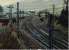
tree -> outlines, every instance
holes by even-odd
[[[3,12],[3,8],[0,4],[0,12]]]
[[[63,9],[59,18],[59,24],[60,22],[63,26],[68,27],[68,0],[64,0],[64,4],[66,5],[66,9]]]
[[[0,17],[4,16],[3,15],[3,8],[0,4]]]

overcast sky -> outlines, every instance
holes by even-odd
[[[63,5],[63,1],[61,0],[24,0],[24,7],[27,8],[32,8],[30,9],[34,8],[35,9],[36,8],[41,9],[48,8],[52,7],[52,6],[54,3],[56,7],[62,7]]]
[[[52,6],[54,3],[56,8],[59,7],[63,7],[63,0],[4,0],[0,0],[0,5],[4,5],[2,6],[11,4],[15,5],[17,1],[21,2],[20,3],[20,8],[26,10],[38,10],[47,9],[52,10],[48,8],[52,8]],[[60,10],[61,10],[61,9],[60,8]],[[57,11],[58,11],[58,10],[57,9]]]
[[[56,10],[56,13],[58,13],[63,9],[58,7],[63,7],[63,0],[23,0],[25,1],[20,0],[24,3],[20,5],[24,5],[22,6],[21,7],[25,10],[39,10],[48,9],[52,11],[52,5],[55,4],[55,8],[60,8]]]
[[[0,5],[2,5],[5,6],[3,5],[13,4],[17,1],[15,0],[0,0]]]
[[[52,4],[54,4],[58,6],[62,6],[63,4],[63,0],[0,0],[0,5],[7,5],[12,4],[16,4],[17,1],[21,1],[19,2],[24,4],[24,7],[29,8],[27,7],[32,8],[34,7],[36,8],[40,7],[38,8],[43,8],[49,5],[50,8]]]

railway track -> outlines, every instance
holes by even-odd
[[[27,23],[26,25],[26,29],[32,37],[42,44],[43,46],[40,47],[44,48],[42,47],[47,48],[49,47],[49,42],[48,44],[49,40],[48,42],[49,39],[48,38],[49,34],[47,30],[47,32],[42,29],[39,28],[35,26],[31,23]],[[66,41],[63,39],[58,39],[57,37],[53,37],[53,48],[61,49],[68,48],[68,44],[67,41]]]

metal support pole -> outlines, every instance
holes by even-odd
[[[53,33],[52,33],[54,30],[54,21],[55,17],[54,19],[54,13],[55,5],[53,5],[53,17],[51,14],[51,17],[49,13],[49,17],[48,22],[49,34],[49,49],[53,49]]]
[[[12,7],[10,9],[10,19],[11,21],[10,21],[12,25]]]
[[[51,20],[52,22],[52,18],[53,17],[49,16],[48,22],[49,34],[49,49],[52,49],[53,48],[52,43],[52,24]]]
[[[11,5],[7,8],[9,8],[9,16],[10,24],[12,24],[12,10],[13,6]]]
[[[66,5],[66,9],[68,10],[68,0],[64,0],[64,4]]]
[[[19,2],[17,2],[17,31],[19,34]]]

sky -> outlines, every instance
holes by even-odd
[[[52,8],[52,5],[55,4],[55,8],[62,7],[63,7],[63,0],[0,0],[0,5],[5,6],[6,5],[10,5],[11,4],[16,5],[16,2],[19,1],[20,5],[20,9],[29,10],[39,10],[46,9],[53,10],[49,8]],[[62,10],[60,9],[56,11]]]
[[[17,1],[15,0],[0,0],[0,5],[4,6],[5,5],[13,4]]]

